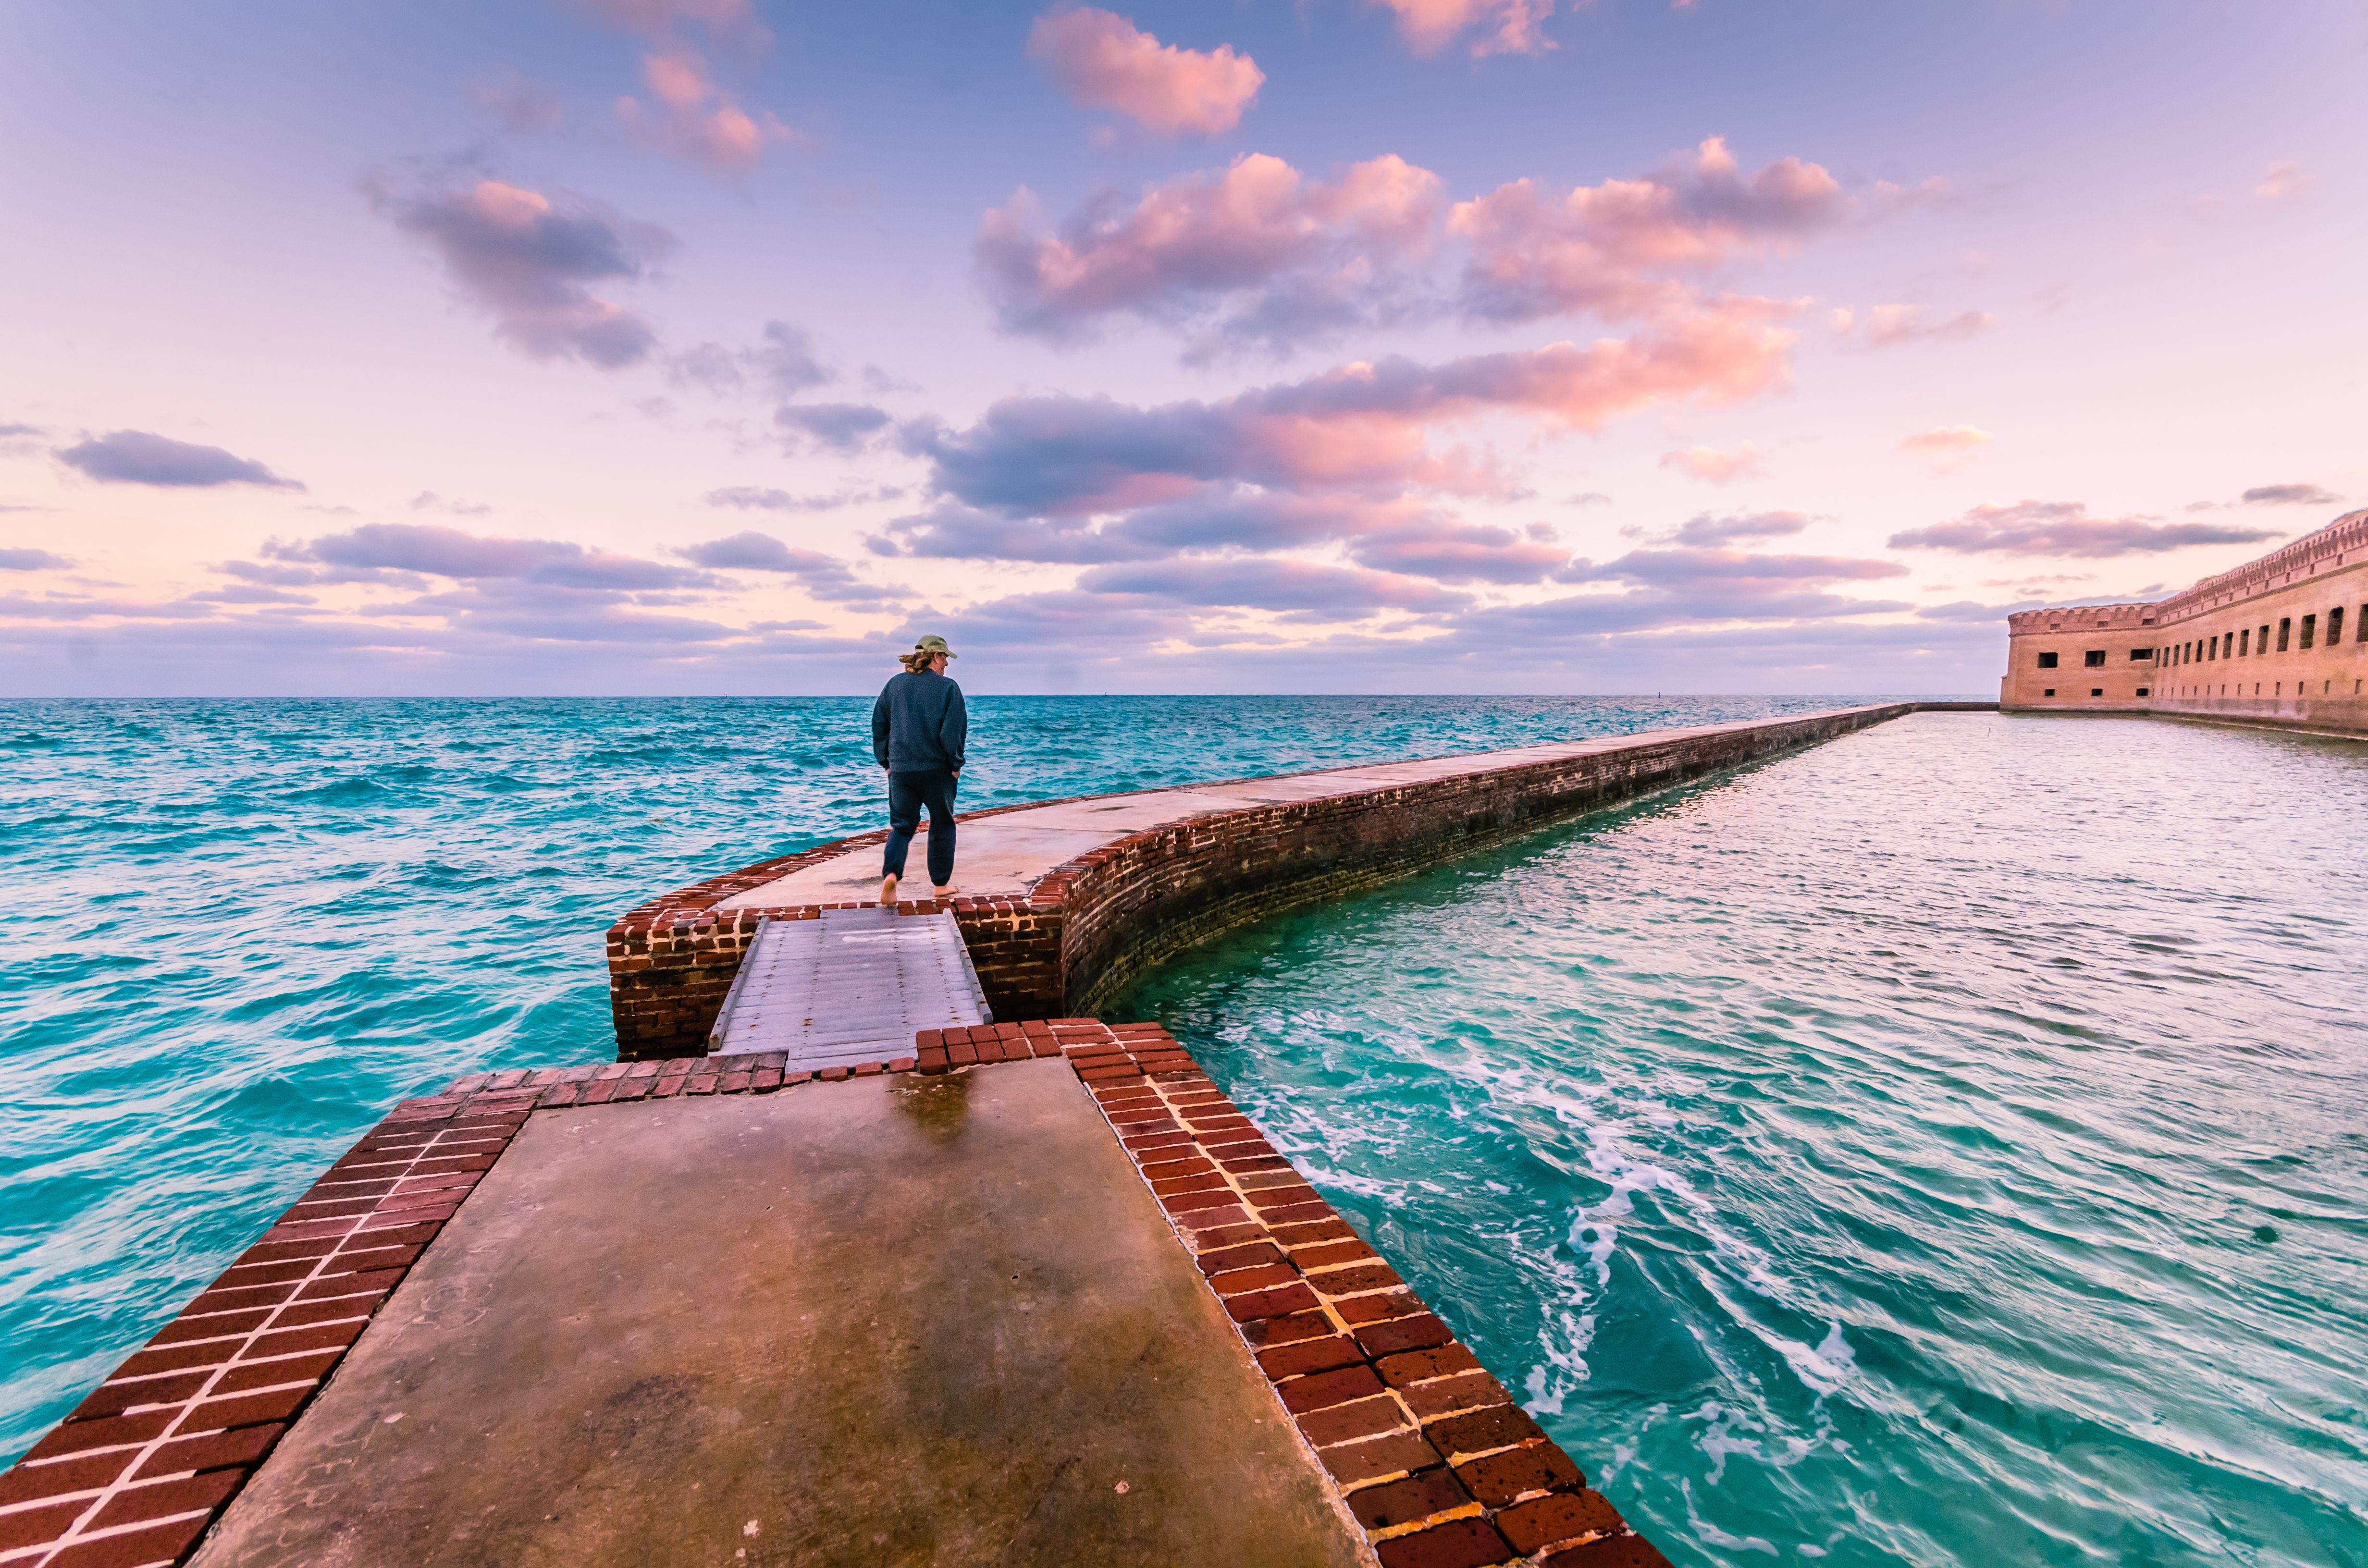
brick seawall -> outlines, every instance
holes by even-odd
[[[1906,702],[1616,739],[1545,759],[1504,763],[1505,754],[1474,754],[1469,770],[1379,788],[1345,784],[1339,792],[1192,817],[1119,837],[1048,869],[1024,893],[956,897],[951,902],[995,1017],[1005,1020],[1093,1014],[1147,968],[1227,928],[1315,900],[1341,895],[1595,810],[1921,710],[1996,710],[1995,702]],[[612,1006],[620,1060],[644,1060],[700,1053],[759,919],[815,917],[823,905],[721,908],[721,904],[800,869],[881,842],[876,832],[754,865],[672,892],[626,914],[607,936]],[[964,815],[963,822],[1037,808],[1033,805]]]
[[[1061,1019],[921,1033],[910,1053],[887,1062],[799,1073],[775,1054],[475,1074],[394,1108],[217,1279],[0,1477],[0,1562],[21,1568],[169,1568],[189,1562],[318,1401],[427,1250],[503,1160],[530,1117],[716,1095],[763,1095],[888,1073],[939,1076],[1002,1063],[1056,1058],[1071,1066],[1273,1396],[1281,1419],[1380,1568],[1479,1568],[1518,1561],[1553,1568],[1668,1568],[1668,1563],[1392,1267],[1364,1243],[1167,1032],[1155,1025]],[[435,1558],[438,1534],[373,1539],[346,1523],[364,1561],[410,1562]],[[652,1382],[665,1382],[673,1361],[657,1341],[631,1347]],[[240,1544],[306,1523],[267,1517],[206,1559],[238,1556]],[[395,1477],[396,1460],[353,1452],[338,1466]],[[309,1512],[331,1477],[308,1472],[294,1491]]]

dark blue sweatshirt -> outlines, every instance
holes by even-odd
[[[874,705],[872,725],[875,759],[894,773],[960,769],[963,765],[967,724],[966,709],[961,688],[953,679],[926,669],[918,673],[900,673],[889,680]]]

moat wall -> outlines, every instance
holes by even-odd
[[[1225,930],[1302,904],[1337,897],[1621,801],[1864,728],[1929,705],[1900,704],[1761,724],[1730,725],[1551,762],[1477,771],[1424,783],[1228,813],[1129,836],[1059,869],[1038,886],[1039,899],[1058,898],[1060,994],[1029,998],[1032,1006],[1090,1016],[1153,966]]]
[[[1897,703],[1769,722],[1668,732],[1540,761],[1492,766],[1489,753],[1471,756],[1472,771],[1375,790],[1345,783],[1342,793],[1199,816],[1121,837],[1052,869],[1023,896],[955,898],[952,906],[996,1018],[1006,1021],[1090,1015],[1148,967],[1221,931],[1307,902],[1340,895],[1597,809],[1922,710],[1990,710],[1992,703]],[[818,907],[716,909],[717,903],[810,864],[880,841],[874,833],[753,866],[674,892],[630,912],[609,930],[608,950],[620,1058],[632,1060],[699,1054],[759,919],[814,916]]]

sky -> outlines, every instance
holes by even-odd
[[[949,637],[971,692],[1996,693],[2012,609],[2162,596],[2318,528],[2366,500],[2368,5],[2338,0],[1246,0],[1201,6],[658,0],[217,6],[22,0],[0,20],[0,696],[819,694],[871,690],[923,632]]]

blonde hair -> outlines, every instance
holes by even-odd
[[[926,670],[932,661],[941,655],[934,652],[917,650],[900,655],[899,662],[906,673],[919,674]]]

